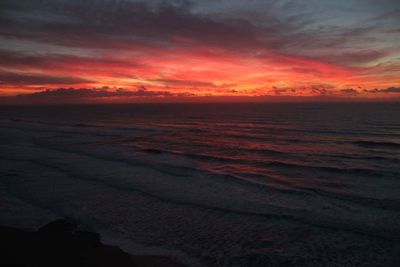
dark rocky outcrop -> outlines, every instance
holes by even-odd
[[[59,219],[44,226],[37,231],[30,231],[7,227],[0,227],[0,266],[31,266],[37,267],[57,266],[61,267],[66,266],[70,267],[74,266],[79,267],[104,267],[108,266],[123,267],[177,267],[181,265],[175,263],[168,258],[159,256],[132,256],[126,253],[117,247],[102,244],[100,240],[100,235],[96,233],[78,230],[77,225],[71,221]]]

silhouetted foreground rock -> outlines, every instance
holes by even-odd
[[[110,266],[121,267],[177,267],[182,266],[165,257],[157,256],[132,256],[124,252],[120,248],[113,246],[105,245],[100,242],[100,236],[96,233],[77,230],[77,225],[66,220],[60,219],[46,225],[35,232],[28,231],[7,227],[0,227],[0,266],[59,266],[61,267],[66,266],[71,267],[75,266],[96,267]]]

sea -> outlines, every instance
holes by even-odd
[[[133,254],[168,256],[187,266],[227,266],[231,267],[294,266],[400,266],[400,103],[349,103],[201,103],[115,104],[0,106],[0,224],[27,228],[38,227],[56,218],[65,217],[77,221],[83,228],[100,232],[104,242],[116,245]]]

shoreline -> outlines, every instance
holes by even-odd
[[[132,255],[125,252],[119,247],[105,244],[101,241],[101,237],[98,233],[79,230],[78,225],[64,219],[58,219],[47,224],[36,230],[23,229],[6,226],[0,226],[0,236],[2,236],[0,243],[3,248],[0,260],[0,266],[82,266],[101,267],[105,266],[132,267],[186,267],[173,259],[165,256],[155,255]]]

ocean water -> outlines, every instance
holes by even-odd
[[[398,266],[400,251],[400,107],[398,103],[258,103],[244,104],[145,104],[123,105],[13,106],[0,106],[0,224],[35,227],[57,217],[70,217],[86,227],[100,232],[108,242],[119,245],[129,252],[140,254],[155,254],[168,255],[189,266]]]

